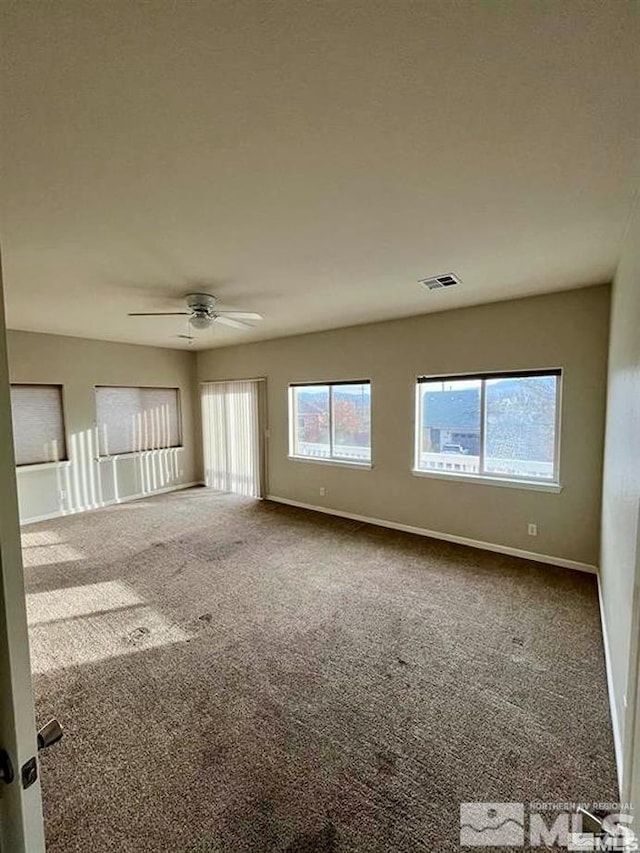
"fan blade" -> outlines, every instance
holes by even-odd
[[[219,316],[223,316],[232,318],[240,320],[262,320],[263,316],[256,312],[225,311],[220,311],[215,313]]]
[[[190,316],[192,312],[130,312],[127,316]]]
[[[216,315],[215,322],[226,325],[231,327],[246,330],[252,327],[248,324],[240,321],[223,315]]]

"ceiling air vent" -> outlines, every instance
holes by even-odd
[[[418,282],[430,290],[437,290],[454,286],[461,284],[460,280],[454,273],[450,273],[434,277],[431,277],[419,280]]]

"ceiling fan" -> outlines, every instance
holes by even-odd
[[[130,312],[127,316],[187,316],[189,325],[194,329],[201,330],[209,328],[215,323],[219,323],[231,327],[239,329],[248,329],[253,327],[246,320],[262,320],[263,316],[255,312],[229,311],[222,311],[217,308],[218,299],[214,295],[203,293],[192,293],[185,295],[184,299],[188,310],[173,312]],[[179,337],[191,339],[191,335],[179,335]]]

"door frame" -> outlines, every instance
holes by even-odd
[[[260,499],[266,498],[268,491],[268,441],[270,436],[268,426],[268,405],[267,382],[266,378],[260,378],[254,381],[258,381],[258,418],[259,440],[260,468]]]
[[[0,747],[8,753],[14,772],[14,780],[8,784],[0,783],[0,850],[4,853],[42,853],[45,848],[40,782],[39,777],[24,789],[20,769],[35,757],[37,769],[37,746],[25,599],[10,401],[10,391],[1,261],[0,262],[0,683]]]
[[[640,807],[640,500],[639,502],[634,585],[632,593],[632,612],[629,654],[629,665],[626,692],[626,710],[624,722],[623,775],[621,797],[623,803],[632,803],[636,812]],[[633,822],[636,835],[640,836],[640,816]]]

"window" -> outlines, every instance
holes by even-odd
[[[336,462],[369,465],[371,461],[371,440],[370,417],[371,387],[368,381],[322,384],[290,385],[290,455],[306,459],[328,460]]]
[[[16,465],[21,466],[67,460],[62,398],[62,387],[57,385],[17,385],[11,385],[11,403]]]
[[[98,428],[100,455],[105,456],[181,446],[179,399],[178,388],[97,387],[96,392],[97,422]]]
[[[418,380],[416,399],[416,470],[435,473],[558,483],[558,429],[561,370],[497,374],[483,374],[455,377],[423,377]]]

